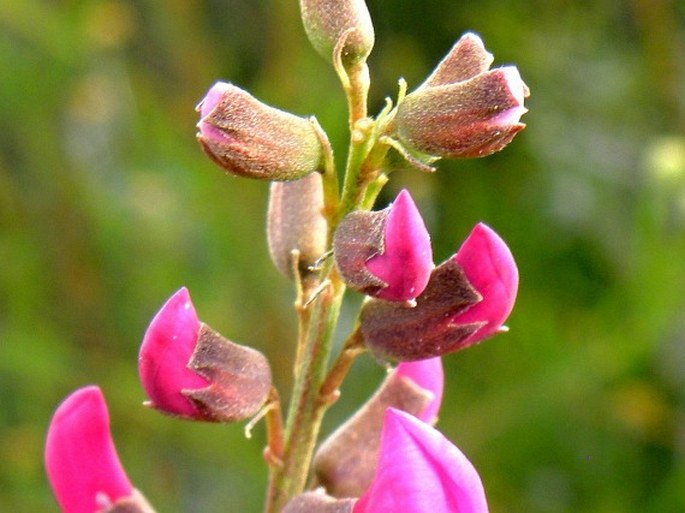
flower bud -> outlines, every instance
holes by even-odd
[[[468,33],[460,39],[427,80],[399,104],[396,119],[396,134],[401,143],[414,150],[433,156],[455,158],[487,156],[504,148],[525,125],[518,120],[527,110],[524,106],[524,98],[530,94],[516,67],[510,66],[488,70],[493,56],[487,52],[478,36]]]
[[[148,405],[168,414],[194,420],[225,422],[239,421],[254,416],[265,402],[271,387],[271,371],[266,358],[258,351],[229,341],[198,320],[186,288],[181,288],[166,303],[153,319],[146,331],[139,355],[139,373],[142,385],[150,399]]]
[[[310,266],[326,252],[327,223],[322,211],[324,205],[322,179],[320,173],[313,173],[301,179],[290,182],[273,182],[270,187],[269,203],[267,215],[267,236],[270,256],[277,269],[289,278],[293,279],[293,250],[298,252],[298,265],[300,274],[304,279],[312,273]]]
[[[323,489],[316,489],[318,490],[306,492],[295,497],[288,503],[282,511],[282,513],[351,513],[356,499],[349,498],[337,499],[326,494]]]
[[[440,357],[422,361],[402,363],[388,375],[376,393],[349,419],[325,440],[315,454],[313,466],[318,483],[325,487],[328,493],[336,497],[359,497],[371,483],[376,467],[376,461],[384,412],[390,407],[405,411],[426,422],[432,422],[436,420],[443,392],[443,371]]]
[[[374,45],[374,30],[369,12],[364,0],[300,0],[301,11],[304,27],[310,42],[318,53],[326,59],[332,59],[334,51],[340,42],[341,37],[346,39],[342,42],[341,55],[342,62],[346,65],[366,60]]]
[[[425,288],[433,268],[430,238],[419,212],[410,195],[406,190],[401,190],[393,204],[381,211],[355,211],[346,216],[335,231],[333,243],[334,254],[338,270],[348,286],[365,294],[391,301],[410,301],[417,297]]]
[[[492,230],[483,224],[477,224],[456,255],[439,265],[433,272],[426,288],[416,300],[416,307],[409,308],[402,304],[373,299],[363,305],[360,318],[361,330],[367,345],[377,357],[406,361],[420,360],[453,352],[470,346],[501,330],[504,322],[513,308],[518,285],[518,272],[511,253],[502,239]]]
[[[45,464],[48,477],[59,506],[64,513],[151,513],[152,509],[139,492],[133,488],[121,464],[111,437],[107,407],[101,391],[98,386],[87,386],[75,391],[62,402],[53,415],[48,431],[45,448]]]
[[[354,504],[353,513],[401,512],[406,513],[488,513],[488,508],[483,486],[477,471],[460,450],[435,429],[404,412],[389,408],[385,414],[376,471],[371,484],[362,497]]]
[[[302,118],[266,105],[243,90],[229,83],[217,82],[209,91],[197,108],[201,116],[197,138],[206,154],[225,171],[238,175],[258,179],[283,181],[298,179],[320,168],[323,152],[315,120]]]

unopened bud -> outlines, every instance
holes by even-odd
[[[334,50],[342,37],[346,39],[342,42],[341,55],[342,62],[346,65],[366,60],[374,45],[374,30],[369,12],[364,0],[300,0],[301,11],[304,27],[310,42],[318,53],[326,59],[332,59]]]
[[[443,372],[440,358],[435,358],[419,362],[409,362],[400,364],[384,381],[378,390],[357,412],[326,439],[316,453],[313,462],[313,467],[319,484],[325,487],[328,493],[337,497],[359,497],[371,483],[374,475],[384,413],[390,407],[405,411],[427,422],[432,422],[436,419],[442,395],[443,381]]]
[[[449,353],[468,347],[502,330],[502,325],[513,308],[518,285],[518,272],[511,253],[505,243],[493,230],[482,224],[478,224],[459,250],[456,255],[436,267],[425,290],[416,300],[416,307],[410,308],[403,304],[371,299],[363,305],[360,318],[361,330],[366,344],[377,357],[404,361],[420,360]]]
[[[148,405],[167,414],[194,420],[229,422],[243,420],[254,416],[266,401],[271,387],[271,370],[265,357],[257,350],[231,342],[198,320],[187,290],[183,287],[171,297],[154,318],[147,330],[140,350],[139,361],[139,372],[142,384],[150,400]]]
[[[393,301],[411,301],[421,293],[427,284],[433,265],[430,238],[420,214],[409,193],[405,189],[399,193],[394,203],[382,211],[355,211],[346,216],[336,230],[333,243],[335,260],[340,273],[348,286],[365,294]]]
[[[198,125],[197,138],[206,154],[225,171],[238,175],[257,179],[272,180],[296,180],[319,169],[323,155],[319,132],[315,120],[302,118],[266,105],[243,90],[229,83],[218,82],[209,91],[197,108],[201,115]]]
[[[327,223],[322,211],[324,206],[322,179],[320,173],[313,173],[299,180],[290,182],[273,182],[270,187],[269,203],[267,215],[267,236],[270,255],[275,266],[282,273],[292,279],[294,268],[293,264],[294,252],[298,253],[298,266],[300,274],[304,279],[312,274],[311,266],[326,251]]]
[[[530,94],[516,67],[510,66],[488,70],[493,58],[485,49],[479,37],[473,34],[467,34],[460,39],[427,80],[399,104],[396,119],[396,134],[401,143],[414,150],[438,157],[458,158],[487,156],[504,148],[525,125],[518,120],[527,110],[524,106],[524,98]]]

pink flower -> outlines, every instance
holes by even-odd
[[[209,382],[188,367],[199,338],[200,324],[187,289],[183,287],[173,294],[152,320],[144,336],[139,355],[139,373],[142,385],[151,401],[152,406],[169,414],[191,417],[198,416],[198,408],[181,391],[205,388]]]
[[[361,329],[365,342],[376,356],[402,361],[421,360],[453,352],[470,346],[503,329],[502,325],[512,310],[518,288],[518,271],[512,255],[504,242],[492,229],[481,223],[475,227],[456,255],[435,268],[423,293],[416,298],[416,306],[408,309],[405,305],[374,300],[368,301],[363,305],[360,320]]]
[[[266,402],[272,384],[270,366],[263,354],[254,349],[234,343],[220,335],[204,323],[199,321],[186,288],[181,288],[165,304],[153,319],[145,334],[139,355],[139,373],[142,385],[150,399],[149,405],[165,413],[193,420],[220,422],[232,422],[252,417]]]
[[[430,238],[424,222],[409,192],[403,189],[390,207],[384,230],[384,252],[372,257],[366,262],[367,269],[388,285],[377,293],[376,297],[393,301],[403,301],[412,300],[422,292],[428,282],[433,265]]]
[[[376,471],[372,484],[354,506],[352,513],[378,513],[393,512],[414,513],[487,513],[488,508],[483,487],[477,472],[471,463],[454,445],[435,429],[406,413],[389,408],[385,415]]]
[[[409,192],[403,189],[390,206],[380,211],[356,211],[346,216],[337,228],[334,238],[334,254],[339,271],[348,286],[365,294],[395,302],[412,301],[423,291],[427,284],[433,267],[430,238],[423,220]]]
[[[482,296],[482,300],[454,318],[451,322],[460,324],[473,323],[482,323],[483,325],[461,343],[468,345],[484,339],[502,330],[502,326],[513,309],[518,289],[518,270],[510,250],[502,239],[487,225],[478,223],[453,258],[462,268],[468,280],[476,291]]]
[[[48,477],[59,505],[64,513],[92,513],[102,511],[108,508],[120,499],[130,497],[134,490],[121,465],[111,437],[107,407],[100,389],[96,386],[88,386],[77,390],[64,400],[54,413],[48,431],[45,450],[45,463]]]
[[[444,385],[444,374],[441,357],[434,357],[432,358],[409,362],[401,362],[393,372],[399,377],[407,378],[421,388],[431,393],[433,397],[429,404],[415,416],[426,423],[433,424],[437,421],[438,413],[440,409],[442,400]]]

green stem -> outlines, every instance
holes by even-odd
[[[316,300],[309,305],[312,310],[300,366],[296,371],[296,376],[285,429],[285,442],[281,466],[272,468],[265,513],[279,513],[290,499],[303,491],[307,481],[311,459],[318,436],[322,418],[328,403],[321,398],[320,389],[325,379],[327,366],[332,346],[332,338],[337,322],[345,286],[329,264],[329,284],[321,290]]]
[[[334,366],[331,374],[327,374],[334,332],[336,327],[345,290],[345,286],[330,259],[324,263],[317,290],[304,289],[307,294],[314,294],[314,298],[303,297],[303,287],[299,288],[297,306],[299,318],[298,351],[293,390],[288,410],[282,452],[270,467],[270,476],[265,513],[280,513],[289,500],[304,491],[309,475],[310,467],[324,412],[331,403],[331,388],[336,389],[360,350],[358,336],[352,337],[354,344],[348,344]],[[379,168],[374,150],[378,137],[375,122],[367,117],[367,101],[369,85],[368,67],[363,61],[344,69],[338,50],[335,64],[348,100],[350,132],[350,144],[342,193],[340,194],[332,151],[323,131],[318,128],[324,148],[323,176],[324,192],[324,212],[329,224],[329,246],[336,226],[347,213],[360,207],[364,200],[367,186],[378,178]]]

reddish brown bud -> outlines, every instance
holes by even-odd
[[[273,262],[279,271],[288,277],[293,279],[293,251],[299,252],[298,265],[301,276],[305,278],[312,273],[310,267],[326,251],[327,223],[322,212],[324,205],[322,179],[320,173],[313,173],[299,180],[290,182],[275,182],[271,183],[267,219],[267,236],[270,255]]]
[[[410,195],[406,190],[402,190],[390,206],[380,211],[356,211],[349,214],[342,220],[335,233],[333,243],[334,255],[338,269],[348,286],[363,293],[392,301],[411,301],[421,293],[427,284],[433,265],[430,238],[420,214]]]
[[[527,110],[524,106],[524,98],[530,94],[516,67],[509,66],[488,70],[493,58],[484,48],[481,40],[474,34],[467,34],[460,39],[427,80],[399,104],[396,119],[396,134],[400,142],[410,149],[437,157],[463,158],[489,155],[504,148],[525,125],[519,119]]]
[[[198,128],[197,138],[206,154],[226,171],[237,175],[266,180],[295,180],[319,169],[322,159],[322,144],[315,120],[302,118],[264,104],[245,91],[231,84],[219,82],[213,86],[197,108],[201,115]]]

